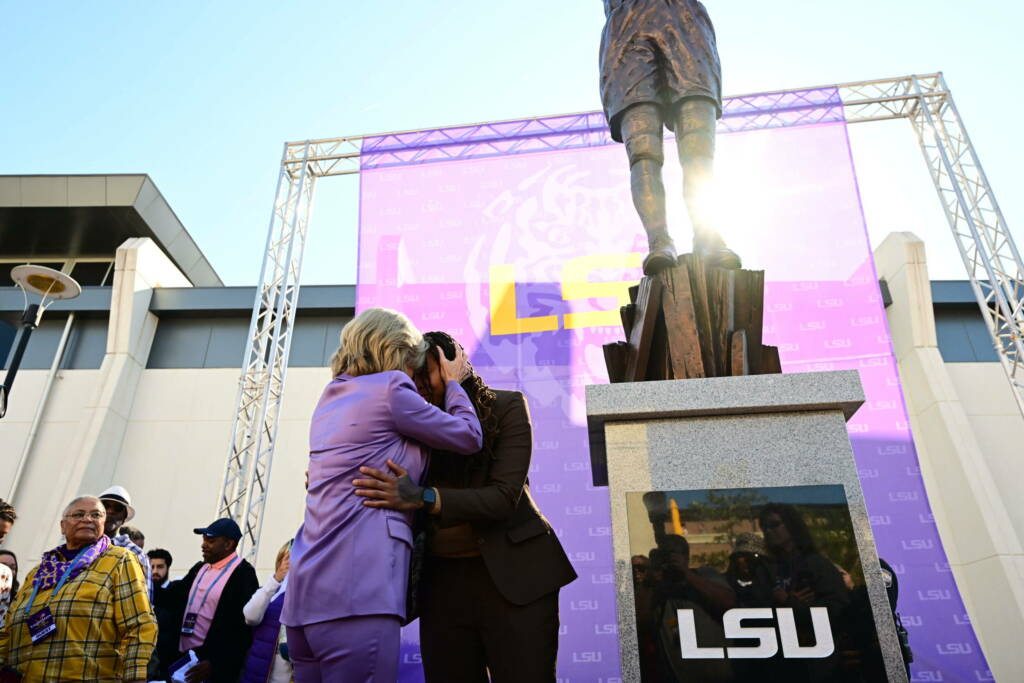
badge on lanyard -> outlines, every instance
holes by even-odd
[[[197,621],[198,613],[192,612],[185,615],[182,625],[181,632],[184,635],[191,635],[194,633]]]
[[[56,630],[55,618],[47,605],[32,614],[30,613],[40,589],[40,584],[37,583],[24,610],[26,617],[26,624],[28,628],[32,644],[38,643],[53,635]],[[79,560],[91,547],[91,545],[81,549],[65,570],[51,593],[48,603],[58,594],[69,578],[71,572]]]
[[[32,644],[36,644],[46,639],[54,634],[56,630],[55,620],[49,607],[43,607],[26,619]]]
[[[192,604],[199,590],[200,583],[209,570],[210,565],[204,566],[202,571],[198,577],[194,581],[186,609],[186,613],[182,623],[181,634],[189,636],[194,634],[196,627],[199,613],[203,608],[210,593],[213,589],[224,576],[228,574],[230,569],[240,560],[236,555],[228,565],[224,567],[205,591],[197,611],[191,611]]]

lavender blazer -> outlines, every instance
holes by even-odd
[[[351,481],[361,476],[359,466],[368,466],[387,471],[388,458],[409,471],[409,476],[418,481],[426,465],[429,447],[469,455],[482,448],[482,430],[470,400],[456,381],[447,382],[444,412],[421,398],[410,378],[402,372],[392,371],[356,377],[342,374],[327,385],[313,414],[310,435],[309,483],[304,521],[294,541],[282,622],[292,628],[357,615],[405,615],[406,585],[412,541],[411,514],[364,506]]]

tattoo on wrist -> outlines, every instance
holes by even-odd
[[[417,504],[422,503],[422,494],[423,488],[417,484],[407,475],[398,478],[398,493],[401,500],[406,503]]]

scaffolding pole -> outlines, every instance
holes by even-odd
[[[1001,364],[1011,385],[1019,409],[1024,415],[1024,307],[1022,301],[1024,270],[1020,255],[943,78],[940,74],[936,85],[943,97],[926,98],[927,86],[918,77],[913,77],[913,88],[919,99],[910,117],[940,200]]]
[[[287,364],[299,295],[301,267],[316,176],[310,172],[309,164],[286,163],[296,158],[293,146],[285,145],[257,294],[253,309],[239,387],[223,486],[218,505],[219,516],[232,518],[239,523],[243,533],[238,552],[251,561],[258,551],[287,368]],[[307,154],[311,146],[308,142],[302,149]]]

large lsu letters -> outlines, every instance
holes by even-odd
[[[728,639],[749,639],[758,641],[758,645],[741,647],[700,647],[697,642],[695,619],[693,609],[678,609],[677,614],[679,628],[681,655],[683,659],[766,659],[777,655],[781,639],[783,657],[795,659],[826,658],[835,651],[827,609],[823,607],[811,607],[810,611],[815,639],[815,645],[801,646],[798,640],[792,608],[738,608],[727,611],[723,616],[724,636]],[[741,623],[746,619],[768,620],[773,618],[773,613],[778,625],[779,641],[773,626],[745,626]]]
[[[489,290],[491,318],[491,336],[521,334],[552,331],[560,329],[579,329],[593,327],[617,327],[622,323],[618,307],[630,303],[628,291],[630,286],[636,282],[636,278],[619,281],[590,281],[595,271],[608,270],[623,271],[636,270],[640,267],[644,254],[639,252],[612,254],[592,254],[570,259],[563,264],[561,279],[563,301],[568,302],[597,299],[617,299],[617,305],[605,309],[528,317],[520,317],[516,302],[516,283],[515,265],[490,265]]]

